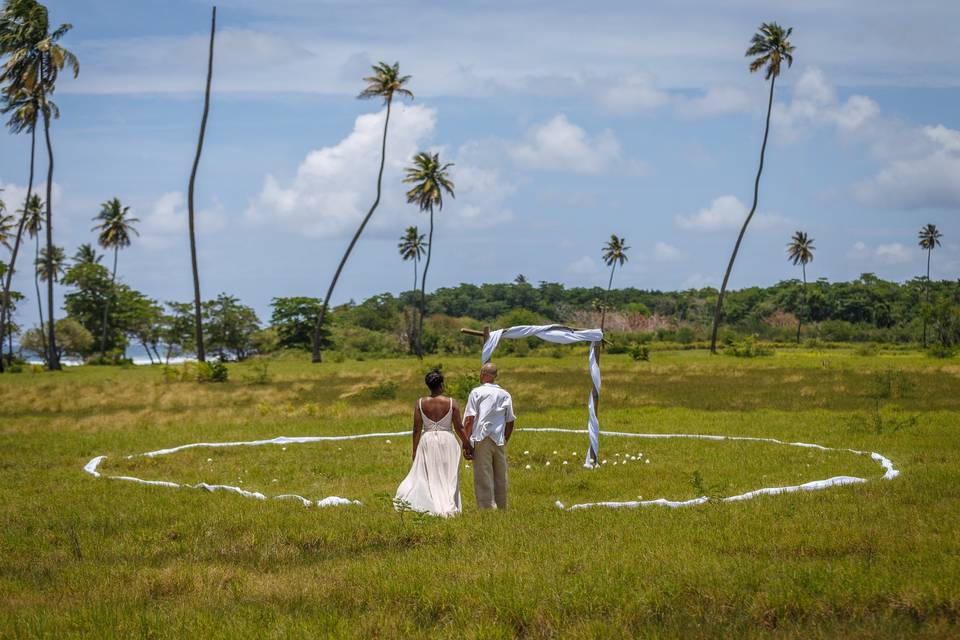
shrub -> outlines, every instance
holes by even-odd
[[[749,358],[763,356],[769,356],[773,354],[773,350],[764,346],[758,342],[755,336],[748,336],[735,342],[724,350],[724,354],[739,357]]]
[[[879,351],[876,345],[867,343],[857,346],[854,350],[855,355],[860,356],[868,357],[877,355]]]
[[[265,359],[257,358],[251,365],[251,374],[244,376],[244,380],[250,384],[268,384],[273,379],[269,372],[269,364]]]
[[[451,397],[465,403],[468,395],[472,389],[479,385],[479,378],[475,375],[462,373],[451,377],[446,380],[446,386],[447,394]]]
[[[649,361],[650,357],[650,349],[644,344],[635,343],[630,347],[629,354],[633,359],[635,361]]]
[[[388,400],[396,398],[398,384],[390,381],[383,381],[366,390],[366,395],[374,400]]]
[[[954,356],[955,352],[953,348],[940,344],[936,344],[927,349],[927,356],[934,358],[950,358]]]

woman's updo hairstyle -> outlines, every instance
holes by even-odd
[[[438,393],[443,390],[444,382],[444,378],[442,373],[437,369],[435,369],[426,374],[425,379],[425,383],[432,392]]]

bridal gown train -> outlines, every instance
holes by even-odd
[[[422,418],[423,426],[420,439],[411,469],[396,491],[395,504],[405,503],[409,508],[416,511],[445,517],[456,515],[461,511],[459,480],[461,445],[452,428],[453,399],[447,414],[438,421],[434,421],[424,414],[421,401],[418,405]]]

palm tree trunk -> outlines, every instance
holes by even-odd
[[[796,338],[797,345],[800,343],[802,320],[802,314],[807,305],[807,301],[806,288],[807,288],[805,270],[805,263],[802,263],[803,291],[803,306],[798,316],[798,324]]]
[[[52,185],[54,169],[54,158],[50,136],[50,118],[49,109],[44,109],[44,124],[45,138],[48,156],[48,169],[46,189],[46,231],[47,253],[46,265],[47,273],[48,341],[47,345],[48,353],[48,370],[61,370],[55,337],[54,288],[54,281],[56,276],[54,272],[53,255],[54,250],[52,230]]]
[[[727,285],[734,263],[747,228],[756,210],[758,203],[759,187],[764,161],[765,150],[768,138],[774,88],[776,76],[772,76],[771,80],[764,135],[760,155],[760,160],[756,177],[752,207],[742,226],[729,261],[718,296],[714,317],[710,349],[711,353],[715,353],[718,329],[722,310],[722,305]]]
[[[196,351],[197,358],[201,362],[205,362],[205,352],[203,338],[201,299],[199,275],[196,246],[194,201],[195,181],[202,150],[209,110],[211,84],[212,80],[214,45],[216,22],[216,6],[213,6],[212,12],[204,106],[198,140],[197,149],[192,167],[188,188],[188,221],[194,296],[194,316]]]
[[[39,280],[39,275],[35,266],[34,270],[34,278],[40,324],[41,342],[45,353],[48,353],[46,337],[44,330],[44,320],[42,298],[40,291]],[[39,262],[40,250],[40,238],[38,233],[36,237],[35,248],[35,264],[36,266]]]
[[[415,314],[411,314],[409,347],[411,353],[416,353],[416,345],[417,319]],[[414,286],[412,290],[415,294],[417,290],[418,274],[418,268],[419,256],[415,255],[413,262],[414,262]]]
[[[422,359],[423,355],[422,345],[423,325],[425,313],[425,284],[432,253],[433,244],[432,240],[434,228],[434,212],[432,204],[429,209],[430,213],[430,227],[428,239],[428,247],[424,270],[422,274],[421,288],[420,313],[419,325],[417,333],[417,356]]]
[[[312,362],[317,363],[322,362],[321,347],[321,334],[324,321],[334,289],[347,260],[364,229],[378,205],[381,197],[382,179],[385,163],[385,156],[388,127],[391,111],[392,96],[388,96],[386,102],[386,113],[382,139],[381,158],[377,182],[376,195],[374,202],[353,237],[339,264],[325,296],[320,313],[315,324],[312,357]]]
[[[925,288],[925,298],[927,307],[929,307],[930,299],[930,266],[932,247],[928,248],[928,255]],[[927,331],[928,327],[927,316],[927,311],[925,311],[923,315],[923,339],[922,343],[925,350],[927,347],[927,343],[928,335]]]
[[[31,197],[34,177],[36,131],[35,133],[35,123],[31,130],[31,145],[29,174],[27,191],[23,214],[19,223],[14,245],[4,282],[2,299],[0,299],[0,349],[2,349],[4,332],[7,327],[7,318],[9,310],[9,299],[12,282],[12,278],[26,220],[29,201]],[[4,372],[4,364],[2,356],[0,356],[0,373]],[[9,337],[12,343],[12,333]]]
[[[102,326],[102,333],[100,350],[102,360],[105,356],[105,347],[107,336],[107,332],[108,312],[111,301],[114,294],[115,279],[117,270],[118,252],[119,246],[115,244],[114,249],[115,252],[113,268],[111,278],[111,284],[110,289],[104,302],[104,308]]]
[[[601,319],[600,328],[602,332],[605,325],[605,316],[609,298],[609,294],[612,288],[612,282],[614,275],[616,265],[616,261],[612,263],[611,273],[608,284],[607,294],[603,305],[601,309]]]

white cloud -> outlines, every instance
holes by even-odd
[[[568,265],[567,270],[570,273],[575,275],[588,276],[599,274],[599,267],[596,261],[592,258],[588,256],[582,256]]]
[[[960,206],[960,131],[939,125],[917,129],[913,133],[912,142],[900,150],[899,155],[891,146],[891,153],[896,154],[875,175],[854,187],[854,196],[862,203],[878,207],[911,209],[932,207],[953,208]]]
[[[900,243],[879,244],[873,248],[861,241],[856,241],[848,253],[848,258],[857,263],[877,265],[896,265],[910,262],[913,257],[909,248]]]
[[[27,186],[14,183],[7,183],[0,179],[0,200],[5,202],[7,215],[15,215],[23,209],[26,200]],[[54,216],[54,231],[57,227],[57,213],[62,203],[62,187],[54,181],[52,189]],[[33,185],[32,194],[40,195],[41,200],[46,200],[46,182]]]
[[[876,102],[864,95],[853,95],[843,102],[839,102],[833,86],[821,70],[813,66],[802,71],[798,79],[792,88],[791,97],[788,102],[778,102],[774,105],[771,117],[772,125],[776,132],[774,138],[780,142],[791,142],[800,138],[811,128],[825,126],[833,126],[842,133],[850,135],[860,133],[877,119],[880,113],[880,109]]]
[[[340,237],[354,232],[373,203],[382,139],[385,109],[375,113],[358,116],[351,133],[334,145],[311,151],[301,163],[289,185],[268,174],[259,195],[254,198],[245,213],[245,218],[255,225],[277,225],[289,231],[313,237]],[[412,106],[396,103],[392,109],[380,203],[367,229],[375,232],[423,222],[415,207],[406,203],[402,174],[414,154],[425,148],[436,127],[437,110],[417,105]],[[488,227],[513,219],[513,213],[504,206],[504,200],[514,191],[514,186],[503,178],[497,169],[484,164],[471,144],[466,144],[453,158],[443,149],[438,150],[443,161],[455,161],[449,173],[455,185],[456,198],[445,197],[442,214],[436,216],[436,224],[474,228]]]
[[[301,163],[292,181],[286,185],[272,175],[267,176],[260,194],[252,202],[246,212],[246,218],[254,223],[276,225],[291,231],[315,237],[334,237],[355,230],[373,202],[385,113],[386,109],[357,117],[352,132],[335,145],[311,151]],[[375,228],[383,226],[384,218],[396,216],[406,204],[401,181],[402,169],[414,154],[424,147],[436,124],[436,110],[424,107],[396,104],[392,110],[380,208],[370,224]]]
[[[512,146],[510,152],[517,163],[528,168],[565,171],[588,174],[596,174],[606,170],[614,164],[622,160],[620,144],[612,132],[607,130],[595,136],[589,136],[585,130],[568,121],[565,115],[561,114],[544,123],[532,126],[526,135],[524,142]]]
[[[188,216],[186,198],[182,192],[174,191],[161,195],[144,215],[137,215],[137,211],[133,212],[135,217],[140,217],[142,221],[139,227],[140,237],[146,246],[163,248],[174,244],[179,239],[186,239],[188,232]],[[215,200],[212,206],[201,208],[196,211],[196,227],[198,235],[212,234],[223,230],[227,224],[227,217],[220,202]]]
[[[739,229],[748,213],[747,206],[734,195],[723,195],[712,200],[709,206],[689,215],[678,215],[674,217],[674,222],[677,227],[687,231],[704,232]],[[766,214],[756,213],[752,221],[752,228],[763,229],[781,228],[790,223],[788,219],[776,214]]]
[[[658,241],[655,245],[653,255],[653,260],[660,262],[672,262],[682,260],[686,255],[686,254],[674,246],[662,241]]]

